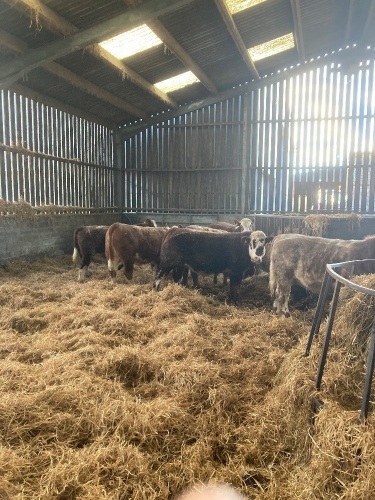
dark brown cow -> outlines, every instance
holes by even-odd
[[[160,254],[160,263],[157,270],[154,285],[155,289],[160,290],[161,279],[173,269],[184,269],[185,265],[196,272],[204,272],[210,274],[226,272],[230,278],[230,287],[228,300],[237,304],[238,294],[244,271],[253,265],[253,262],[261,262],[264,252],[264,247],[268,239],[262,231],[240,233],[234,232],[214,233],[202,231],[192,231],[185,228],[180,229],[171,229],[164,239]]]
[[[92,259],[95,254],[105,254],[105,237],[109,226],[99,225],[92,225],[88,226],[81,226],[74,231],[74,249],[72,257],[73,263],[80,266],[78,274],[78,281],[83,282],[86,276],[88,267]],[[152,227],[156,227],[156,224],[154,220],[147,218],[142,222],[137,224],[137,226]]]
[[[116,271],[120,262],[124,265],[124,273],[127,279],[131,280],[133,276],[134,262],[145,263],[158,264],[161,245],[164,238],[169,229],[165,227],[160,228],[150,227],[141,227],[118,223],[114,223],[108,229],[105,240],[105,253],[108,263],[108,269],[113,282],[116,276]]]
[[[234,224],[222,221],[218,221],[211,223],[209,227],[215,229],[230,232],[241,232],[245,231],[252,232],[253,230],[253,221],[248,218],[244,218],[239,221],[236,219],[234,220]],[[223,277],[223,285],[226,286],[227,284],[228,277],[224,272]],[[217,282],[217,274],[214,274],[213,281],[215,285]]]
[[[292,282],[296,282],[303,287],[313,293],[319,294],[327,264],[344,262],[354,260],[375,259],[375,236],[368,237],[363,240],[343,240],[301,235],[292,233],[279,235],[274,238],[270,258],[270,288],[274,311],[278,314],[282,313],[287,317],[291,316],[288,305]]]

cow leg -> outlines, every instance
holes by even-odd
[[[119,260],[118,256],[114,256],[114,258],[112,259],[108,259],[108,267],[109,273],[112,283],[115,283],[116,275],[117,274],[117,270],[119,267],[120,260]]]
[[[86,277],[88,268],[87,266],[84,266],[80,268],[78,272],[78,282],[84,282]]]
[[[174,282],[176,283],[180,283],[184,285],[188,284],[187,283],[187,272],[185,272],[185,267],[183,266],[175,266],[172,271],[172,277]]]
[[[275,299],[273,304],[273,308],[277,315],[284,314],[285,317],[290,317],[290,313],[288,305],[291,288],[291,284],[286,284],[281,286],[278,284],[276,288]]]
[[[81,265],[78,274],[78,282],[82,282],[85,280],[87,273],[88,267],[91,261],[91,253],[83,253]]]
[[[153,287],[156,291],[160,291],[161,289],[161,282],[162,278],[168,274],[171,271],[175,269],[181,268],[181,265],[171,264],[166,264],[160,263],[156,269],[155,278],[153,283]]]
[[[132,280],[134,268],[134,260],[132,259],[126,259],[126,260],[124,263],[124,273],[125,277],[129,280]]]
[[[198,273],[192,270],[190,270],[191,277],[193,282],[193,287],[196,288],[200,288],[199,280],[198,277]]]
[[[73,254],[72,256],[72,260],[74,264],[74,265],[78,266],[81,262],[81,257],[79,253],[77,248],[74,248]]]
[[[215,284],[217,284],[217,276],[219,275],[215,274],[214,273],[213,282]]]
[[[235,305],[237,305],[239,301],[239,291],[242,280],[242,276],[231,276],[230,278],[230,282],[228,298],[228,303],[232,303]]]

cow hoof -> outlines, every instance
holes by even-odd
[[[290,317],[290,312],[286,311],[287,312],[284,312],[285,317],[288,318]]]
[[[161,287],[161,280],[158,280],[154,281],[153,285],[153,289],[157,291],[160,291]]]

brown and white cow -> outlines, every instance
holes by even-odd
[[[316,295],[320,290],[327,264],[375,258],[375,236],[367,237],[363,240],[344,240],[292,234],[277,235],[273,241],[270,258],[270,290],[273,301],[273,308],[277,315],[282,313],[287,317],[291,316],[288,305],[292,282],[295,282]]]
[[[232,232],[214,233],[202,231],[192,231],[185,228],[181,229],[171,229],[164,239],[160,254],[160,260],[155,277],[154,286],[159,291],[161,284],[161,279],[173,269],[184,269],[187,265],[193,272],[203,272],[208,274],[227,273],[230,278],[230,287],[228,301],[238,303],[239,291],[244,271],[262,259],[265,245],[268,239],[264,233],[260,231],[242,233]]]
[[[108,263],[108,269],[112,280],[114,282],[119,263],[122,263],[124,268],[124,274],[129,281],[133,278],[134,262],[145,263],[158,264],[162,241],[167,233],[170,229],[166,227],[141,227],[118,223],[114,223],[108,229],[105,240],[105,253]]]
[[[105,237],[109,226],[103,225],[91,225],[87,226],[81,226],[74,231],[74,249],[72,257],[73,263],[80,266],[78,274],[78,281],[80,282],[84,281],[87,273],[88,266],[90,265],[91,261],[95,254],[100,254],[104,256],[105,252]],[[142,222],[137,224],[137,226],[152,227],[156,227],[156,224],[154,220],[147,218]]]

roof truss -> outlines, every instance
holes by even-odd
[[[291,6],[293,18],[294,30],[295,36],[295,40],[300,60],[303,62],[306,60],[303,34],[302,25],[301,11],[300,4],[300,0],[291,0]]]
[[[103,101],[138,117],[146,118],[146,114],[139,108],[125,101],[85,79],[81,77],[57,63],[53,62],[49,62],[42,65],[42,67],[50,73],[66,81],[70,84],[89,94],[94,96]],[[22,56],[27,50],[27,46],[24,42],[13,36],[1,30],[0,35],[0,47],[2,46]]]
[[[260,77],[258,72],[253,61],[250,56],[239,32],[235,24],[232,16],[224,0],[215,0],[215,3],[226,25],[228,30],[236,45],[240,53],[242,58],[250,71],[252,75],[259,79]]]
[[[3,88],[9,86],[32,70],[54,60],[98,42],[138,25],[145,23],[154,17],[180,7],[192,1],[193,0],[148,0],[136,9],[130,10],[89,28],[71,34],[63,40],[59,40],[51,43],[38,49],[28,49],[22,57],[10,64],[0,67],[0,87]]]

